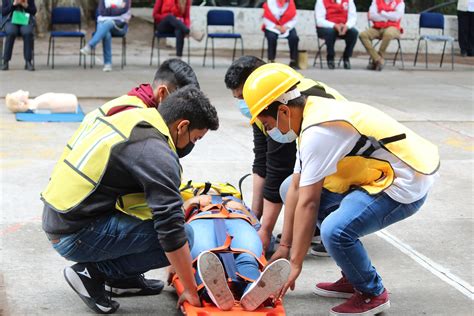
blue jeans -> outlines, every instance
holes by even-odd
[[[121,279],[138,275],[150,270],[168,266],[169,262],[159,242],[152,220],[143,221],[117,211],[111,215],[102,216],[88,226],[75,233],[61,237],[59,242],[53,245],[54,249],[62,256],[68,260],[81,263],[93,262],[97,264],[98,269],[112,279]]]
[[[360,190],[351,191],[345,194],[339,194],[323,189],[321,196],[320,206],[318,216],[318,224],[321,230],[321,237],[327,251],[336,262],[352,285],[359,291],[367,294],[378,295],[382,293],[384,289],[381,279],[371,261],[359,238],[375,232],[404,219],[416,213],[425,201],[426,196],[410,204],[405,204],[395,201],[383,192],[374,195],[370,195],[364,191]],[[282,187],[280,192],[286,196],[287,188]],[[287,179],[283,184],[288,185]]]
[[[225,219],[226,232],[232,237],[231,248],[246,249],[260,258],[263,250],[261,242],[256,230],[246,221],[242,219]],[[194,259],[198,257],[200,253],[221,246],[217,241],[214,228],[214,221],[211,219],[197,219],[190,222],[189,225],[193,231],[194,238],[191,250],[191,254]],[[242,253],[235,256],[235,261],[237,272],[248,279],[255,280],[260,276],[259,266],[255,257],[247,253]],[[201,284],[201,280],[196,272],[196,278],[197,284]]]
[[[119,22],[111,20],[105,20],[107,21],[98,22],[97,25],[96,30],[88,44],[91,48],[95,48],[98,43],[102,40],[103,48],[104,64],[112,64],[112,35],[117,36],[122,36],[126,34],[128,29],[128,24],[124,24],[120,26],[120,28],[116,26]]]

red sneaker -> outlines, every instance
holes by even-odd
[[[346,279],[344,275],[339,280],[333,283],[318,283],[313,291],[316,294],[324,297],[337,298],[350,298],[355,292],[355,291],[351,283]]]
[[[330,314],[338,316],[347,315],[361,315],[365,316],[370,315],[375,315],[389,308],[390,308],[390,303],[388,293],[385,288],[383,293],[377,296],[372,296],[358,292],[357,292],[349,299],[344,303],[334,307],[330,310]]]

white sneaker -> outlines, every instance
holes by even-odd
[[[267,299],[272,295],[278,292],[285,284],[290,274],[290,264],[288,260],[284,259],[278,259],[267,266],[260,276],[249,288],[242,296],[240,303],[243,308],[248,311],[252,311],[256,309]]]
[[[192,38],[197,41],[200,42],[202,41],[204,36],[204,32],[195,30],[191,30],[189,34],[191,38]]]
[[[234,305],[234,298],[232,293],[228,286],[224,269],[218,257],[212,252],[207,251],[199,254],[197,261],[197,266],[199,275],[211,299],[218,308],[222,310],[230,310]]]
[[[112,70],[112,65],[110,64],[104,64],[103,71],[106,72],[111,72]]]
[[[86,55],[86,56],[91,54],[91,47],[89,45],[85,45],[84,47],[80,49],[80,53],[84,55]]]

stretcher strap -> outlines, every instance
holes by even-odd
[[[233,253],[218,253],[223,263],[225,270],[227,274],[227,277],[233,280],[237,280],[237,270]],[[220,245],[224,245],[226,242],[228,236],[225,224],[225,219],[221,218],[213,218],[214,226],[217,243]],[[215,204],[222,203],[222,197],[213,195],[211,203]]]

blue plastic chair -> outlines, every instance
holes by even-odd
[[[47,61],[47,65],[49,65],[50,55],[51,49],[52,47],[52,67],[54,70],[54,57],[55,39],[60,37],[67,38],[80,38],[80,50],[85,44],[85,33],[80,31],[81,27],[81,13],[80,8],[76,7],[58,7],[53,9],[51,15],[51,30],[49,41],[48,54]],[[78,25],[78,31],[55,31],[54,29],[55,25]],[[82,57],[79,51],[79,66],[81,65]],[[84,57],[84,69],[86,67],[85,55]]]
[[[210,10],[207,14],[207,19],[206,34],[207,32],[205,47],[203,62],[203,66],[205,66],[207,51],[208,39],[211,38],[212,48],[212,64],[215,69],[215,65],[214,61],[215,57],[214,44],[214,39],[234,39],[234,44],[232,60],[233,62],[235,58],[236,48],[238,38],[241,42],[241,54],[244,55],[244,50],[243,39],[240,33],[235,33],[234,28],[234,15],[233,11],[229,10]],[[228,26],[232,28],[232,32],[220,33],[209,33],[209,26]]]
[[[420,39],[419,37],[414,63],[414,67],[416,65],[420,43],[423,39],[425,42],[425,67],[428,68],[428,41],[440,41],[444,42],[443,50],[440,63],[440,67],[442,67],[446,45],[447,41],[451,43],[451,56],[452,70],[454,70],[454,38],[451,36],[444,35],[444,15],[439,13],[421,13],[419,21],[419,29]],[[433,29],[437,29],[441,30],[441,35],[421,35],[421,28]]]
[[[160,45],[159,40],[160,39],[165,38],[176,38],[175,34],[173,33],[163,33],[158,31],[157,26],[158,25],[154,24],[154,28],[152,42],[151,49],[150,62],[150,66],[152,65],[153,53],[154,53],[155,43],[155,39],[159,39],[157,41],[157,45],[158,55],[157,57],[158,61],[158,65],[160,65]],[[188,63],[189,65],[190,61],[190,43],[189,36],[185,38],[187,42],[188,58],[187,56]]]
[[[121,69],[123,69],[126,64],[126,34],[122,35],[116,35],[112,34],[112,38],[120,38],[122,39],[122,43],[121,48],[122,48],[121,59]],[[96,65],[95,64],[95,48],[96,47],[92,48],[91,53],[90,68],[91,68]],[[95,25],[97,31],[97,24],[98,10],[96,10],[95,13]],[[95,32],[95,30],[92,34],[92,38],[94,36]]]

